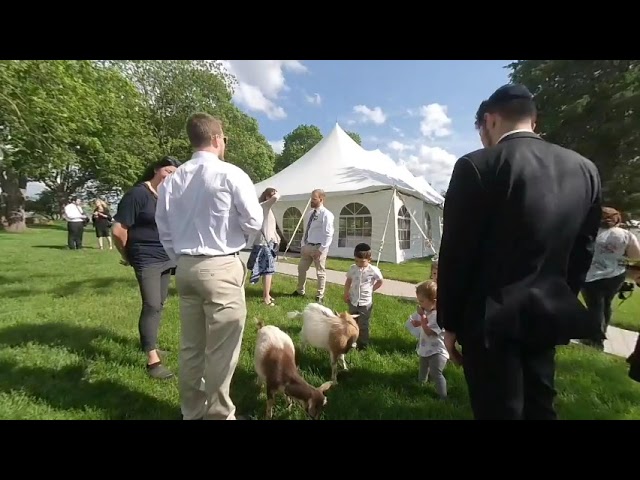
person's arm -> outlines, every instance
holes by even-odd
[[[421,330],[421,324],[420,317],[416,312],[410,316],[405,324],[405,326],[412,335],[418,339],[420,338]]]
[[[477,275],[474,271],[486,219],[486,193],[479,172],[473,163],[466,157],[461,157],[456,163],[452,174],[444,206],[442,239],[438,260],[438,279],[437,322],[439,327],[447,331],[450,339],[454,339],[456,331],[460,328],[465,308],[465,299],[469,297],[470,280]]]
[[[267,200],[261,203],[261,205],[267,209],[268,209],[272,208],[275,203],[280,199],[280,193],[276,191],[272,197],[271,197]]]
[[[635,235],[632,232],[628,231],[627,232],[629,236],[629,241],[625,252],[625,256],[630,260],[640,260],[640,243]]]
[[[333,213],[328,210],[325,210],[322,221],[323,232],[324,234],[324,238],[318,250],[322,254],[327,251],[332,242],[334,233],[334,217]]]
[[[354,266],[352,266],[348,271],[346,274],[346,279],[344,287],[344,298],[345,302],[349,303],[350,301],[350,290],[352,283]]]
[[[255,188],[249,176],[241,170],[237,170],[237,172],[229,178],[229,187],[233,197],[233,203],[239,214],[239,219],[241,227],[246,236],[250,237],[260,232],[264,218],[264,213],[262,208],[255,193]]]
[[[592,264],[595,243],[602,217],[602,196],[600,178],[597,171],[591,173],[593,199],[592,204],[583,222],[581,230],[575,242],[569,257],[567,272],[567,282],[573,293],[577,296],[585,282],[586,276]]]
[[[374,292],[380,288],[383,284],[384,279],[382,274],[378,267],[372,266],[374,271],[375,276],[374,277],[375,282],[373,286],[373,290]]]
[[[114,217],[114,223],[112,231],[113,241],[124,262],[128,262],[126,251],[126,247],[128,239],[128,231],[134,224],[139,211],[139,202],[133,190],[129,190],[122,198],[119,203],[116,215]]]
[[[431,314],[426,316],[426,326],[429,331],[425,330],[426,335],[435,336],[440,335],[443,331],[439,326],[437,322],[437,314]]]
[[[168,215],[168,202],[167,202],[171,189],[170,181],[162,182],[158,187],[158,196],[156,205],[155,220],[158,231],[159,239],[168,257],[174,262],[176,261],[176,253],[174,249],[170,226]]]

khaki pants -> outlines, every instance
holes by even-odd
[[[246,266],[238,256],[210,257],[180,256],[177,263],[176,282],[180,302],[181,336],[179,358],[179,387],[182,413],[185,420],[200,419],[235,420],[235,407],[229,395],[230,384],[238,362],[247,313],[245,295]]]
[[[324,297],[326,279],[326,262],[328,250],[325,250],[318,260],[313,259],[313,255],[318,252],[319,246],[306,245],[302,247],[300,259],[298,266],[298,282],[297,289],[298,293],[305,294],[306,274],[312,263],[315,265],[318,285],[317,296]]]

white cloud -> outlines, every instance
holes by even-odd
[[[268,142],[276,153],[278,154],[282,153],[284,146],[284,140],[282,139],[280,140],[273,140]]]
[[[397,127],[392,127],[392,130],[397,133],[400,137],[404,137],[405,136],[401,129]]]
[[[398,141],[394,140],[390,142],[389,142],[388,146],[391,150],[399,152],[402,152],[406,150],[414,150],[415,146],[413,145],[402,143]]]
[[[372,109],[364,105],[358,105],[353,107],[353,112],[359,115],[358,120],[362,123],[368,123],[370,122],[379,125],[384,124],[386,120],[386,116],[380,107],[375,107]]]
[[[305,95],[305,98],[308,103],[319,106],[321,105],[322,99],[319,93],[315,93],[311,95]]]
[[[440,192],[447,189],[450,179],[457,157],[453,154],[439,147],[432,147],[425,145],[421,145],[418,149],[417,153],[405,156],[401,154],[396,158],[408,168],[412,173],[418,177],[423,177],[436,191]]]
[[[420,124],[420,130],[423,135],[430,138],[448,136],[452,134],[451,126],[453,121],[447,116],[447,106],[441,105],[437,103],[434,103],[420,107],[420,115],[422,116],[422,120]]]
[[[277,104],[281,92],[289,90],[285,80],[285,71],[296,74],[307,73],[307,67],[297,60],[222,60],[222,65],[237,78],[238,82],[234,96],[234,100],[249,110],[263,113],[271,120],[283,119],[287,116],[285,110]]]

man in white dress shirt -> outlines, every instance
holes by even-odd
[[[72,250],[78,250],[82,248],[84,228],[88,218],[81,207],[81,199],[73,198],[70,203],[64,207],[63,218],[67,221],[68,241],[68,248]]]
[[[301,255],[298,267],[298,284],[294,296],[305,294],[306,274],[312,263],[315,265],[318,285],[316,301],[323,304],[326,281],[326,262],[328,251],[333,239],[334,231],[334,214],[324,206],[325,192],[319,188],[311,193],[310,209],[305,216],[303,238],[301,244]]]
[[[156,217],[160,239],[168,255],[177,261],[176,283],[180,301],[181,331],[181,343],[179,355],[179,387],[183,419],[234,420],[236,408],[230,397],[230,384],[238,362],[247,313],[244,288],[247,270],[239,255],[249,236],[259,232],[263,221],[263,210],[258,201],[252,181],[246,173],[236,166],[223,161],[226,141],[221,122],[208,114],[198,113],[190,117],[186,126],[188,137],[195,152],[190,160],[181,165],[159,188]]]

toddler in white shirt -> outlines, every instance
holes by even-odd
[[[429,280],[416,285],[416,296],[418,304],[417,311],[409,317],[405,325],[411,334],[418,338],[417,352],[419,356],[419,381],[424,382],[430,380],[434,383],[436,391],[440,398],[447,398],[447,383],[443,371],[449,359],[449,355],[444,342],[444,330],[439,327],[437,323],[436,301],[437,297],[437,285],[435,281]]]
[[[371,265],[370,261],[372,255],[370,245],[363,243],[356,245],[354,252],[354,263],[346,274],[346,279],[344,287],[344,299],[349,305],[349,314],[359,314],[357,321],[359,328],[359,337],[357,343],[358,350],[367,349],[369,342],[369,327],[373,304],[373,292],[380,288],[383,283],[383,277],[381,271],[375,266]]]

